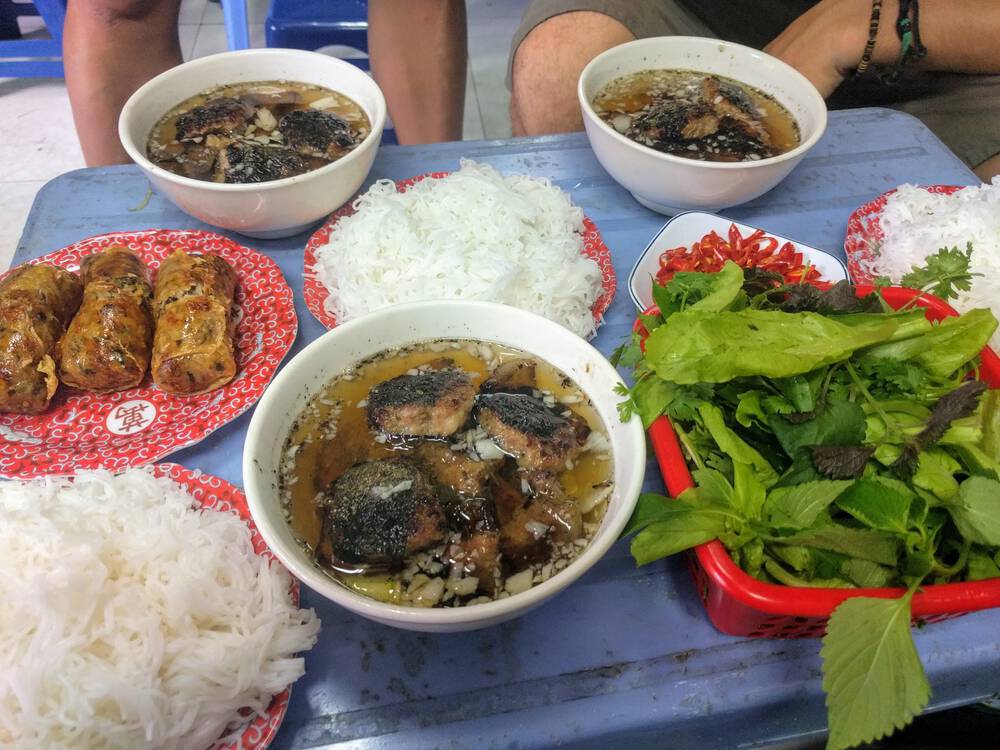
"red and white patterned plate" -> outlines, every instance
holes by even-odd
[[[232,512],[239,516],[249,527],[254,552],[280,566],[281,564],[266,545],[251,517],[245,495],[242,490],[215,476],[170,463],[154,464],[153,471],[158,476],[167,476],[182,486],[204,508]],[[255,715],[242,725],[235,728],[215,743],[209,750],[263,750],[268,747],[276,734],[287,710],[291,690],[291,686],[274,696],[264,713]],[[291,582],[291,597],[294,604],[298,607],[300,590],[297,580],[289,575]]]
[[[317,250],[328,242],[333,228],[340,219],[355,213],[352,201],[333,213],[319,230],[311,236],[305,248],[304,261],[304,296],[307,308],[328,329],[334,328],[338,321],[325,307],[325,302],[330,293],[319,280],[314,271]],[[616,279],[610,252],[604,243],[596,226],[590,219],[584,217],[583,254],[598,263],[602,277],[602,291],[592,307],[594,317],[598,327],[602,322],[603,316],[613,299],[616,291]],[[398,192],[402,192],[414,184],[427,178],[436,179],[447,176],[449,172],[434,172],[409,178],[396,183]]]
[[[173,396],[157,389],[148,374],[138,387],[117,393],[98,395],[61,386],[47,411],[39,415],[0,414],[0,477],[16,478],[69,473],[77,469],[104,468],[115,471],[152,462],[168,454],[198,442],[223,425],[241,415],[257,401],[295,340],[297,325],[292,292],[274,261],[221,235],[203,231],[149,230],[101,235],[87,239],[29,262],[45,262],[76,271],[82,258],[112,245],[124,245],[139,255],[154,273],[163,259],[176,249],[191,253],[216,253],[232,264],[240,281],[236,299],[240,310],[237,331],[237,377],[222,388],[194,397]]]
[[[897,190],[893,189],[856,209],[849,218],[844,245],[849,273],[855,283],[870,283],[874,277],[870,270],[869,263],[879,256],[884,236],[880,223],[880,218],[887,200]],[[960,186],[934,185],[922,187],[930,193],[951,195],[964,188]]]

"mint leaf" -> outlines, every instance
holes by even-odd
[[[769,522],[772,526],[795,529],[804,529],[812,526],[819,514],[831,504],[835,499],[852,485],[853,481],[830,481],[812,481],[797,485],[772,489],[768,495],[765,504]]]
[[[733,513],[713,506],[705,507],[697,507],[681,499],[677,499],[666,504],[663,512],[636,535],[631,544],[631,552],[638,565],[643,565],[712,540],[723,534],[727,528],[727,520],[733,518]]]
[[[945,505],[960,533],[970,541],[995,547],[1000,545],[1000,481],[974,475],[965,480],[960,486],[957,498]]]
[[[851,598],[840,604],[829,619],[821,651],[830,733],[826,750],[841,750],[878,739],[908,724],[927,705],[931,689],[913,641],[910,628],[912,590],[900,599]]]
[[[870,528],[904,535],[908,530],[909,510],[913,495],[904,484],[877,477],[859,480],[846,492],[836,499],[837,506],[849,513]]]

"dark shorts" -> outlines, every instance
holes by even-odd
[[[1000,106],[1000,76],[991,76],[939,73],[915,75],[896,86],[886,87],[873,79],[846,83],[827,100],[831,109],[871,106],[885,106],[912,114],[922,120],[946,145],[969,165],[974,166],[1000,152],[1000,127],[997,123]],[[592,11],[602,13],[619,21],[637,38],[677,35],[723,38],[758,47],[777,36],[794,17],[798,9],[799,0],[783,0],[771,6],[758,0],[727,0],[731,20],[739,21],[727,30],[726,24],[711,24],[677,0],[532,0],[527,6],[520,26],[513,37],[508,67],[508,83],[510,87],[513,56],[521,42],[536,26],[557,15],[577,11]]]

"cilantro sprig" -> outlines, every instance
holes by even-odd
[[[970,272],[973,244],[969,241],[964,252],[957,247],[939,249],[936,253],[927,257],[923,266],[915,266],[901,278],[901,285],[927,292],[945,300],[955,299],[960,291],[970,291],[973,277],[983,275]]]

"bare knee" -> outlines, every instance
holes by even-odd
[[[634,38],[630,31],[616,19],[601,13],[589,11],[576,11],[552,17],[532,29],[515,52],[512,64],[512,87],[511,107],[512,129],[515,135],[537,135],[582,129],[582,119],[576,95],[576,84],[582,70],[591,59],[605,50]]]
[[[172,18],[175,24],[181,0],[84,0],[81,4],[86,11],[85,15],[93,24],[112,27],[129,22],[155,22],[159,20],[167,21]],[[70,3],[71,8],[76,3]]]

